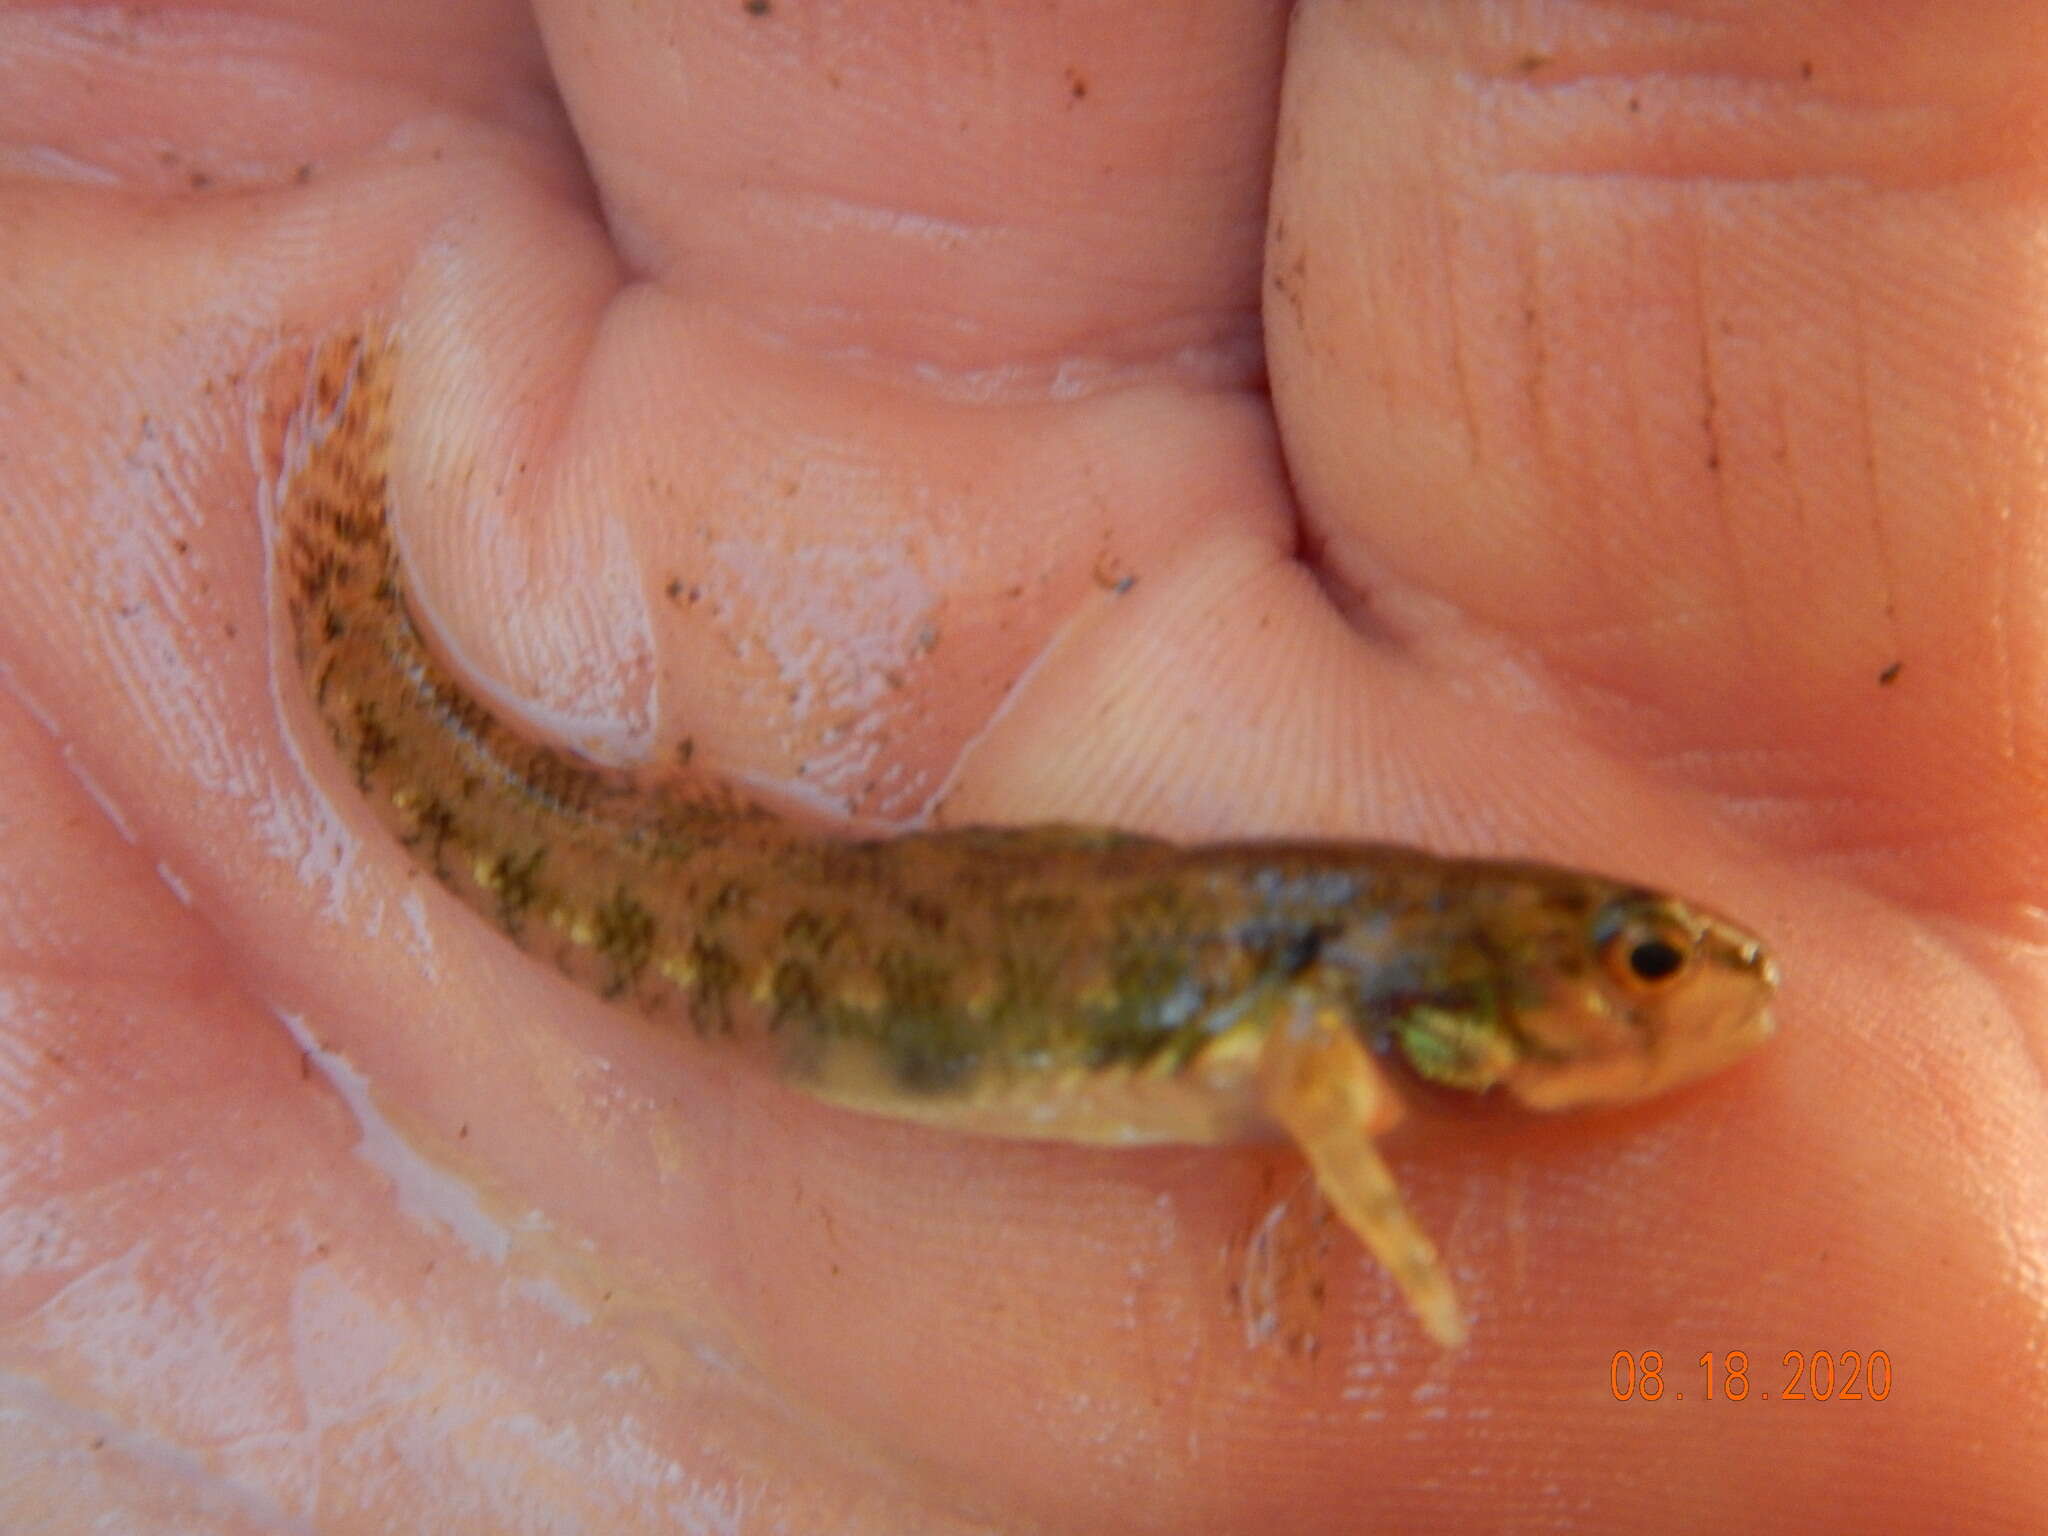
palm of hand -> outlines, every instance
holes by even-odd
[[[334,32],[93,32],[84,55],[136,82],[111,109],[39,45],[80,22],[21,10],[0,25],[18,144],[0,272],[0,502],[8,1008],[0,1018],[0,1273],[14,1402],[0,1510],[143,1509],[224,1530],[286,1511],[328,1528],[738,1528],[1306,1530],[1512,1524],[1641,1529],[1647,1503],[1788,1528],[2005,1529],[2040,1505],[2024,1435],[2048,1392],[2043,1369],[2042,630],[2028,208],[1982,195],[1966,127],[1931,151],[1870,105],[1879,77],[1933,115],[2010,49],[1993,19],[1873,61],[1847,21],[1538,50],[1308,5],[1297,18],[1273,155],[1263,153],[1284,60],[1272,9],[1229,4],[1085,21],[878,12],[847,36],[798,7],[729,4],[654,27],[642,11],[544,20],[570,133],[523,22],[449,4],[408,10],[417,48]],[[1421,1123],[1390,1149],[1480,1321],[1470,1350],[1439,1358],[1349,1249],[1333,1254],[1313,1360],[1250,1345],[1237,1284],[1246,1232],[1293,1175],[1261,1152],[1105,1153],[966,1142],[833,1114],[673,1052],[525,965],[334,812],[277,719],[253,468],[298,340],[374,314],[403,326],[415,409],[395,471],[428,601],[468,661],[582,739],[627,752],[696,750],[865,815],[1130,821],[1173,832],[1340,831],[1602,865],[1708,895],[1772,933],[1788,967],[1784,1039],[1756,1064],[1679,1102],[1594,1121]],[[1781,1404],[1784,1351],[1886,1351],[1897,1380],[1886,1402]],[[1662,1350],[1668,1402],[1615,1402],[1610,1359]],[[1700,1354],[1751,1358],[1752,1398],[1704,1403]],[[358,1112],[460,1170],[440,1179]],[[1884,70],[1908,55],[1954,66],[1898,85]]]

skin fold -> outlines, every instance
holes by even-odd
[[[1323,5],[1023,6],[298,7],[0,13],[0,1320],[0,1525],[25,1529],[814,1531],[2015,1530],[2047,1517],[2034,1427],[2048,1404],[2048,1149],[2041,938],[2048,572],[2041,529],[2040,24],[2031,7]],[[1173,837],[1359,837],[1614,870],[1743,914],[1782,960],[1781,1038],[1754,1059],[1658,1103],[1553,1120],[1421,1096],[1382,1148],[1476,1320],[1455,1357],[1418,1335],[1385,1274],[1319,1230],[1285,1148],[1098,1150],[966,1138],[820,1106],[589,999],[447,898],[356,804],[290,676],[266,544],[310,346],[378,314],[406,336],[389,470],[422,608],[492,706],[599,761],[684,764],[860,827],[1079,819]],[[1889,1357],[1885,1400],[1783,1402],[1788,1352]],[[1616,1400],[1616,1353],[1660,1352],[1661,1398]]]

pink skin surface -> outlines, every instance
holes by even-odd
[[[2048,572],[2040,8],[1852,3],[954,5],[747,0],[539,7],[272,0],[236,7],[0,10],[0,1527],[12,1530],[805,1532],[2014,1531],[2048,1521],[2039,1427],[2048,1413]],[[1331,1243],[1312,1356],[1258,1343],[1241,1287],[1250,1237],[1300,1179],[1290,1155],[1256,1147],[1119,1153],[974,1141],[829,1111],[652,1033],[543,972],[412,871],[325,759],[273,650],[263,535],[276,413],[308,339],[379,316],[403,334],[394,486],[421,596],[453,651],[513,709],[613,758],[678,750],[865,818],[1119,821],[1175,834],[1340,833],[1586,863],[1700,895],[1771,934],[1786,970],[1780,1041],[1674,1100],[1593,1117],[1415,1115],[1387,1151],[1475,1319],[1465,1351],[1436,1351],[1353,1244]],[[1889,1356],[1888,1397],[1785,1402],[1786,1351]],[[1616,1401],[1614,1356],[1656,1350],[1663,1398]]]

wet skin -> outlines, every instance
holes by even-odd
[[[2037,51],[1996,14],[1894,26],[1755,8],[1740,33],[1648,14],[1504,39],[1455,7],[1414,35],[1393,9],[1304,7],[1285,64],[1273,9],[1132,14],[875,12],[853,40],[805,7],[548,18],[417,6],[280,33],[165,16],[96,23],[8,12],[8,218],[0,222],[0,652],[7,664],[1,1178],[8,1521],[138,1509],[147,1525],[498,1528],[541,1517],[605,1528],[1320,1530],[1672,1525],[1993,1530],[2038,1523],[2042,1334],[2041,762],[2034,172],[1994,156]],[[1449,1357],[1419,1335],[1386,1274],[1341,1240],[1275,1277],[1265,1233],[1298,1220],[1301,1162],[1287,1149],[1028,1146],[843,1113],[589,998],[449,899],[374,822],[293,683],[261,532],[310,349],[377,314],[407,336],[391,465],[422,614],[498,712],[616,761],[692,759],[824,819],[1117,823],[1181,839],[1358,837],[1613,870],[1711,900],[1768,932],[1786,964],[1781,1038],[1754,1059],[1652,1105],[1556,1118],[1471,1113],[1430,1094],[1380,1148],[1458,1282],[1473,1338]],[[1886,1401],[1781,1403],[1788,1351],[1887,1351],[1897,1380]],[[1698,1355],[1750,1354],[1752,1395],[1705,1404]],[[1614,1400],[1612,1359],[1666,1354],[1661,1402]],[[1294,1290],[1314,1353],[1262,1336],[1261,1290]]]

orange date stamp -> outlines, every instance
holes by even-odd
[[[1890,1396],[1893,1382],[1892,1363],[1887,1351],[1786,1350],[1774,1370],[1755,1366],[1748,1352],[1738,1349],[1704,1352],[1688,1368],[1669,1363],[1661,1350],[1615,1351],[1610,1363],[1610,1391],[1617,1402],[1687,1401],[1882,1402]]]

